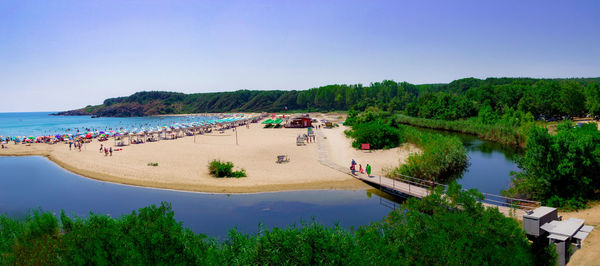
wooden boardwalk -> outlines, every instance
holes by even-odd
[[[320,163],[338,171],[345,173],[387,193],[400,196],[408,196],[422,198],[430,194],[432,186],[447,186],[445,185],[407,176],[396,178],[391,178],[380,176],[369,176],[362,174],[353,175],[348,167],[344,167],[334,163],[329,158],[329,153],[325,143],[326,141],[322,134],[321,129],[316,130],[318,149],[318,158]],[[539,207],[540,203],[533,201],[509,198],[497,195],[482,193],[485,198],[481,201],[484,206],[498,208],[499,211],[507,216],[514,216],[521,219],[527,210]]]

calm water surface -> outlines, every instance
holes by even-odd
[[[515,162],[518,155],[524,151],[520,148],[479,139],[475,136],[451,132],[425,129],[419,129],[424,131],[437,133],[445,135],[450,135],[459,137],[466,148],[468,153],[470,165],[457,182],[467,189],[474,188],[482,192],[500,195],[502,190],[508,188],[511,183],[510,173],[513,171],[520,171]]]
[[[338,223],[346,228],[357,227],[382,219],[390,212],[392,203],[369,191],[336,191],[332,190],[287,192],[248,194],[211,194],[184,192],[144,188],[102,182],[82,177],[64,170],[43,157],[0,157],[0,213],[15,217],[23,216],[30,210],[39,208],[57,213],[62,209],[68,214],[85,216],[90,212],[101,214],[108,214],[114,217],[129,213],[133,210],[163,201],[171,202],[177,220],[182,221],[184,226],[196,232],[223,239],[228,230],[235,227],[246,233],[256,233],[261,222],[268,227],[284,227],[313,219],[328,226]]]

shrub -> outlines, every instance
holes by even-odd
[[[352,146],[358,149],[362,143],[369,143],[372,149],[384,149],[396,147],[400,144],[405,141],[400,130],[387,124],[381,119],[376,120],[363,123],[355,124],[352,129],[346,132],[346,134],[354,139]]]
[[[244,169],[242,169],[238,171],[233,171],[234,164],[231,162],[224,162],[214,159],[216,160],[211,161],[208,166],[209,170],[209,173],[214,176],[219,178],[224,177],[235,177],[237,178],[242,177],[246,177],[246,174]]]
[[[542,201],[543,203],[551,206],[571,208],[580,208],[584,206],[586,200],[597,198],[597,192],[600,187],[600,133],[595,124],[588,124],[581,127],[574,127],[570,121],[559,124],[556,136],[549,135],[547,128],[535,127],[529,131],[526,154],[517,160],[517,164],[522,171],[513,174],[513,187],[504,192],[508,195],[524,197]]]
[[[414,128],[406,127],[404,132],[408,141],[417,145],[422,149],[422,153],[411,154],[406,163],[393,170],[388,176],[393,177],[396,175],[403,175],[440,182],[446,182],[459,176],[465,170],[468,165],[468,158],[466,149],[458,137],[444,136],[439,134],[427,133]]]

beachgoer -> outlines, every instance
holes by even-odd
[[[82,144],[80,142],[78,145],[79,152],[81,152],[81,148]]]
[[[371,167],[368,163],[366,166],[366,172],[369,177],[371,177]]]
[[[110,156],[112,156],[113,150],[111,146],[109,149]]]
[[[100,147],[99,152],[101,153],[103,150],[103,144],[101,144]]]
[[[356,163],[354,159],[352,159],[351,164],[351,165],[350,169],[353,175],[355,175],[356,167],[355,168],[356,164]]]
[[[74,143],[70,142],[69,143],[69,150],[72,150],[72,144]]]
[[[108,156],[108,150],[109,149],[105,148],[104,149],[105,156]]]
[[[362,167],[362,164],[359,164],[359,172],[362,174],[364,174],[364,171]]]

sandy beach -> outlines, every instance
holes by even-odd
[[[243,126],[237,129],[238,146],[236,143],[236,133],[230,129],[223,133],[215,132],[203,135],[192,136],[171,140],[125,146],[122,151],[114,151],[112,157],[99,152],[100,144],[115,148],[113,140],[85,144],[81,152],[71,149],[65,144],[50,145],[46,144],[17,145],[9,144],[9,148],[0,151],[0,155],[11,156],[39,155],[45,156],[67,170],[94,179],[118,183],[149,187],[215,193],[245,193],[279,191],[317,189],[367,189],[367,185],[348,175],[323,165],[318,160],[318,144],[312,143],[302,146],[296,146],[296,135],[307,133],[305,129],[277,128],[265,128],[260,124],[250,124],[250,129]],[[398,148],[383,151],[365,152],[353,149],[350,145],[351,140],[345,137],[343,131],[345,127],[341,126],[330,129],[320,129],[329,152],[332,161],[343,166],[349,165],[352,158],[359,163],[372,165],[374,174],[382,174],[382,168],[396,166],[407,158],[410,152],[419,151],[413,146],[402,146]],[[212,159],[217,159],[234,162],[235,169],[242,168],[246,170],[248,177],[242,178],[215,178],[209,175],[207,165]],[[287,163],[276,163],[276,155],[287,155],[291,160]],[[148,166],[148,163],[158,163],[158,166]],[[337,117],[327,117],[335,121]],[[316,117],[323,118],[323,114]]]

